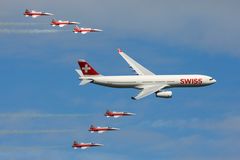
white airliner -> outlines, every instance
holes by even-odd
[[[156,75],[138,63],[126,54],[120,49],[118,49],[118,53],[123,57],[130,66],[138,75],[118,76],[104,76],[100,74],[90,65],[84,60],[79,60],[78,62],[80,69],[76,69],[76,71],[79,75],[79,78],[81,81],[80,85],[84,85],[90,83],[92,83],[109,87],[120,88],[135,88],[140,90],[139,94],[131,99],[137,100],[147,96],[151,94],[155,93],[156,97],[167,98],[172,98],[172,91],[168,91],[163,89],[178,87],[200,87],[210,85],[216,83],[215,79],[209,76],[196,74],[186,75]]]

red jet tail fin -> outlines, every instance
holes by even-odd
[[[77,24],[74,28],[74,30],[80,30],[80,28]]]
[[[79,60],[78,63],[81,70],[84,76],[95,76],[100,75],[89,63],[84,60]]]
[[[78,143],[75,139],[73,142],[73,145],[79,144]]]
[[[77,25],[76,25],[73,30],[73,32],[78,33],[80,31],[80,27]]]

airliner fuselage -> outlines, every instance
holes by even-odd
[[[137,88],[141,89],[143,85],[167,85],[166,89],[167,88],[180,87],[200,87],[210,85],[216,82],[216,80],[211,77],[203,75],[153,75],[155,76],[150,75],[144,76],[134,75],[132,76],[99,76],[93,77],[95,76],[80,78],[83,79],[91,79],[93,83],[105,86],[117,88]]]

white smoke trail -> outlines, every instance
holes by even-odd
[[[30,113],[26,112],[28,113],[4,113],[0,114],[0,118],[73,118],[84,117],[92,115],[90,114],[48,114],[34,113],[28,112]]]
[[[17,22],[0,22],[0,26],[31,26],[38,25],[41,23],[31,23]]]
[[[56,130],[0,130],[0,135],[15,135],[30,134],[49,134],[64,133],[71,133],[79,131],[75,129],[66,129],[60,130],[54,129]]]
[[[54,146],[0,146],[0,151],[3,152],[8,152],[23,151],[32,152],[45,150],[54,149],[60,149],[69,148],[69,146],[61,145],[56,145]]]
[[[62,32],[65,30],[61,30],[51,29],[52,30],[46,29],[0,29],[0,34],[40,34],[53,33]]]

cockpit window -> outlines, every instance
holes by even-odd
[[[212,78],[209,79],[210,81],[214,79]]]

